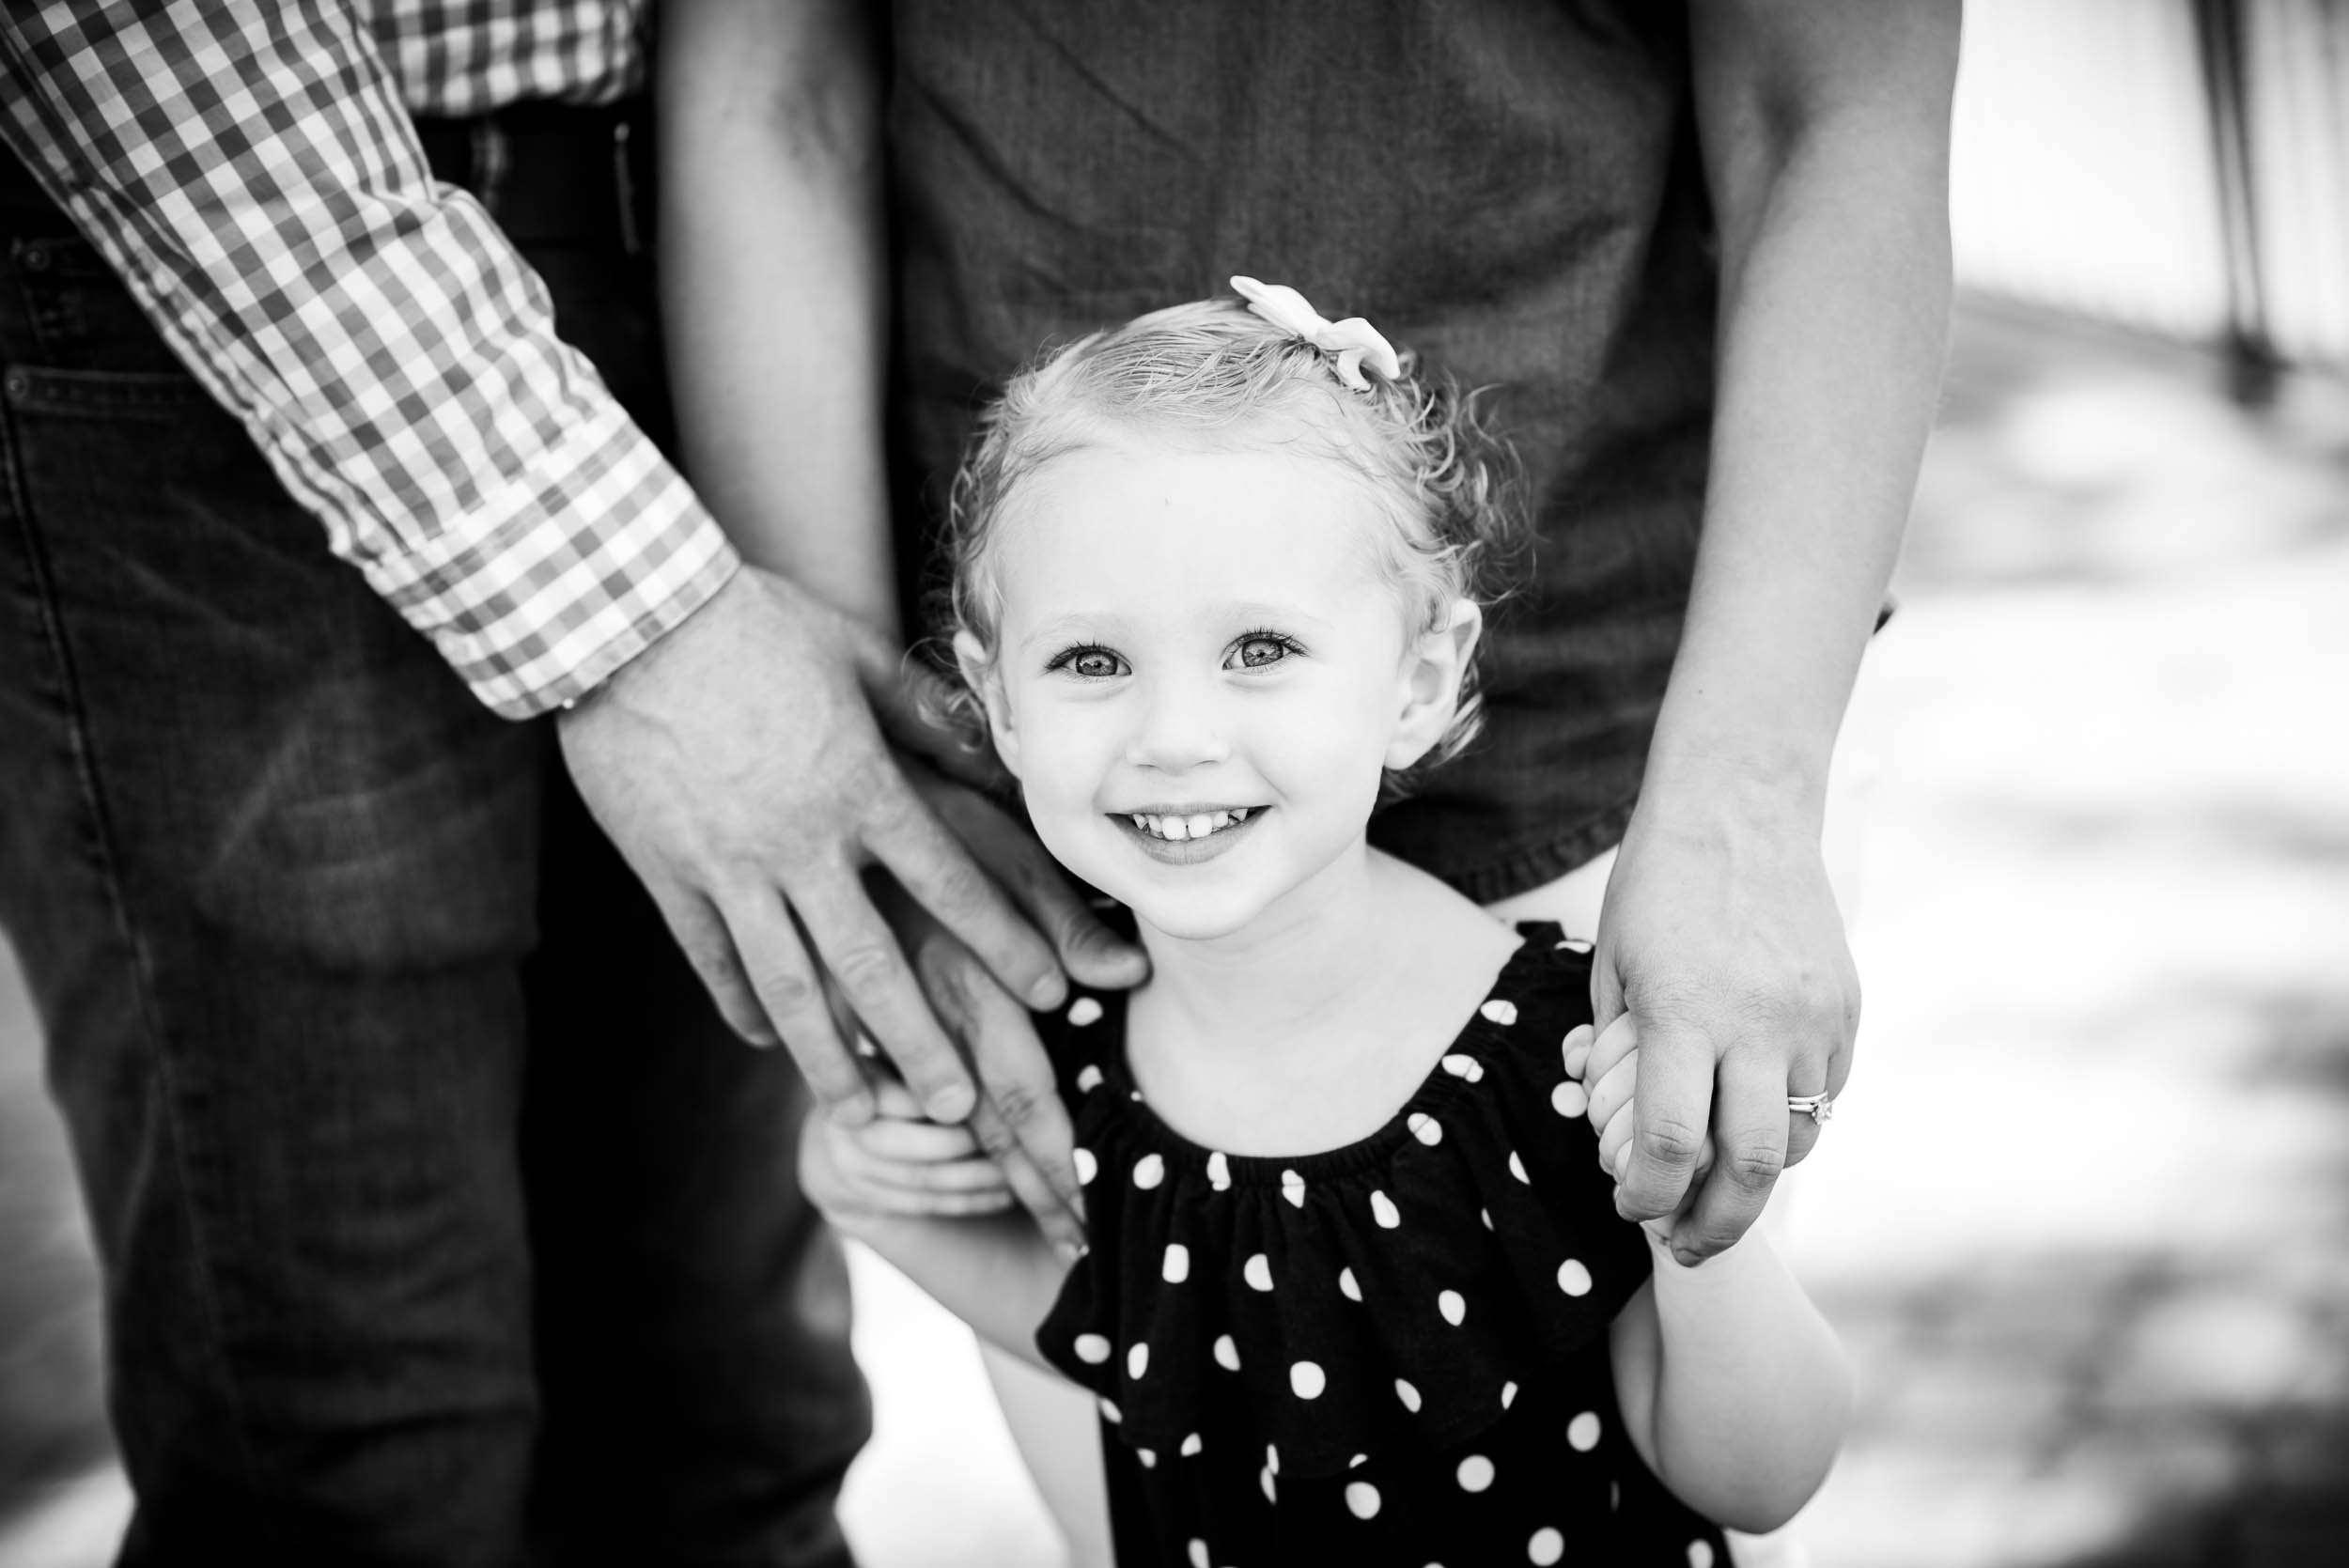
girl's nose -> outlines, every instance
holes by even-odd
[[[1127,746],[1128,763],[1164,771],[1178,771],[1228,759],[1230,749],[1219,689],[1213,680],[1162,679],[1151,682]]]

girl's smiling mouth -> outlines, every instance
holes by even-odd
[[[1268,806],[1214,806],[1112,814],[1110,817],[1151,857],[1168,863],[1191,863],[1221,854],[1271,808]]]

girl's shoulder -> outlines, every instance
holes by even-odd
[[[1232,1156],[1185,1141],[1153,1113],[1125,1067],[1119,999],[1083,993],[1044,1024],[1075,1126],[1092,1250],[1076,1267],[1037,1337],[1043,1354],[1102,1397],[1128,1440],[1143,1449],[1266,1431],[1299,1473],[1331,1472],[1381,1445],[1428,1451],[1460,1441],[1498,1418],[1522,1379],[1604,1347],[1605,1329],[1647,1276],[1651,1258],[1641,1228],[1614,1214],[1611,1180],[1600,1170],[1582,1090],[1563,1070],[1563,1036],[1590,1018],[1590,948],[1546,924],[1520,927],[1522,941],[1423,1082],[1383,1127],[1342,1148],[1289,1158]]]

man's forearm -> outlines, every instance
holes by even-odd
[[[663,296],[680,438],[695,488],[746,559],[788,577],[832,605],[895,635],[896,614],[882,453],[881,410],[888,282],[882,241],[879,66],[870,28],[857,7],[823,0],[748,7],[675,0],[664,8],[661,76]]]

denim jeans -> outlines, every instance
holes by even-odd
[[[801,1087],[786,1057],[746,1048],[722,1026],[649,903],[568,787],[549,723],[496,720],[326,546],[321,526],[287,496],[242,431],[176,363],[107,268],[56,216],[0,221],[0,913],[28,970],[105,1270],[111,1412],[138,1503],[121,1560],[135,1564],[846,1563],[832,1497],[870,1422],[849,1348],[843,1258],[791,1179]],[[654,431],[665,401],[646,265],[613,252],[537,251],[564,331]]]

